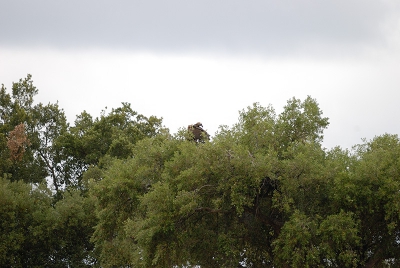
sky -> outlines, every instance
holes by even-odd
[[[305,99],[308,95],[316,99],[324,115],[329,118],[330,125],[326,131],[323,144],[327,149],[337,146],[348,148],[385,133],[399,134],[400,66],[400,0],[337,0],[333,1],[311,0],[254,0],[250,1],[238,0],[68,0],[0,0],[0,83],[11,89],[12,84],[29,73],[39,91],[36,100],[46,104],[58,102],[72,125],[76,116],[85,110],[97,118],[102,110],[120,107],[122,102],[129,102],[133,109],[142,115],[162,117],[164,125],[173,133],[199,121],[212,136],[221,124],[231,126],[238,121],[239,111],[257,102],[266,107],[271,104],[279,114],[290,97]]]

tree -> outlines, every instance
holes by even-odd
[[[97,265],[97,252],[90,241],[96,221],[93,206],[94,200],[86,194],[87,181],[82,181],[83,175],[91,166],[85,177],[89,178],[97,172],[101,174],[106,168],[106,163],[132,156],[132,146],[141,139],[154,136],[161,132],[168,132],[161,127],[162,120],[152,116],[148,118],[133,111],[128,103],[124,103],[121,108],[113,109],[108,115],[102,114],[100,118],[93,119],[85,112],[78,116],[74,126],[69,126],[62,109],[56,104],[34,104],[34,97],[38,92],[29,74],[27,77],[12,85],[12,92],[8,94],[3,84],[0,93],[0,149],[1,198],[0,221],[2,240],[0,244],[0,266],[9,267],[90,267]],[[48,181],[53,182],[53,191],[45,186]]]
[[[0,267],[92,267],[94,262],[93,245],[88,241],[92,233],[92,228],[95,224],[95,218],[93,212],[93,203],[90,199],[82,197],[79,192],[70,193],[65,195],[63,200],[53,203],[52,193],[44,184],[34,187],[21,181],[12,182],[5,178],[0,178],[0,261]]]
[[[1,156],[1,174],[10,174],[12,180],[20,179],[28,182],[37,183],[43,181],[49,175],[45,165],[45,161],[40,157],[38,157],[37,150],[41,146],[40,142],[39,133],[44,130],[35,125],[35,120],[39,120],[40,108],[33,105],[34,101],[34,96],[39,92],[33,84],[30,74],[24,79],[20,79],[18,83],[13,83],[11,95],[7,92],[3,84],[0,93],[0,111],[1,115],[0,124],[0,130],[1,134],[0,138]],[[19,157],[18,161],[8,161],[13,158],[11,147],[7,147],[7,138],[11,139],[10,135],[16,135],[15,128],[23,123],[26,139],[30,143],[20,147],[24,149],[24,154]]]
[[[302,184],[315,187],[307,176],[317,171],[326,156],[319,143],[322,131],[327,125],[327,119],[322,118],[316,101],[308,98],[304,103],[295,99],[291,100],[281,116],[276,117],[272,107],[264,108],[256,104],[240,113],[239,123],[231,128],[223,127],[211,143],[197,144],[178,138],[175,142],[165,138],[162,146],[135,146],[133,155],[143,155],[150,147],[158,153],[148,155],[146,164],[140,161],[118,162],[116,170],[129,170],[131,175],[114,174],[106,176],[94,186],[94,193],[99,200],[97,209],[100,221],[105,223],[96,227],[95,236],[96,246],[101,248],[111,244],[116,247],[112,254],[103,253],[101,260],[108,260],[107,266],[140,265],[144,267],[160,267],[192,265],[201,265],[201,267],[234,267],[241,263],[250,266],[267,266],[276,263],[273,243],[280,235],[286,222],[294,212],[290,195],[293,189],[290,180],[304,178]],[[162,158],[158,165],[157,179],[153,181],[150,189],[135,193],[134,204],[124,201],[130,198],[124,195],[122,201],[113,189],[125,189],[124,192],[132,193],[133,185],[143,180],[136,177],[143,170],[148,170],[147,163],[155,163],[151,157],[165,154],[165,147],[173,149],[168,158]],[[118,241],[124,241],[124,249],[130,248],[120,263],[112,263],[112,256],[121,248]],[[117,200],[120,213],[111,210],[115,205],[108,207],[101,201],[103,196],[108,196],[107,200]],[[302,203],[302,207],[306,208],[305,194],[297,196]],[[290,133],[300,133],[289,137],[281,137],[291,127]],[[108,229],[110,236],[105,237],[98,235]],[[301,121],[302,118],[310,118],[313,122]],[[317,162],[306,161],[312,156]],[[109,218],[104,215],[120,215]],[[123,188],[118,182],[124,182]],[[293,124],[289,122],[305,122]],[[306,194],[312,194],[311,189]],[[149,140],[142,140],[148,144]],[[110,169],[114,170],[113,164]]]
[[[107,115],[103,112],[100,118],[93,119],[86,111],[77,116],[74,126],[70,126],[67,121],[63,110],[56,104],[34,104],[34,98],[39,90],[33,85],[32,76],[28,74],[26,78],[12,84],[12,95],[8,94],[3,84],[0,93],[0,112],[1,116],[0,125],[1,134],[0,139],[1,154],[2,162],[0,166],[1,174],[6,173],[11,174],[11,179],[22,179],[27,182],[37,183],[45,179],[50,179],[56,191],[61,193],[65,187],[79,188],[83,187],[81,180],[84,173],[90,165],[97,165],[102,157],[106,155],[119,158],[125,158],[132,155],[132,147],[138,140],[156,135],[162,130],[162,119],[153,116],[146,117],[134,111],[128,103],[123,103],[121,107],[114,109]],[[25,132],[18,128],[23,123]],[[9,161],[16,157],[20,161]],[[16,145],[16,141],[23,144]]]
[[[140,115],[127,103],[95,118],[85,112],[78,115],[72,127],[67,123],[63,110],[56,104],[35,104],[33,98],[38,92],[29,75],[13,85],[10,95],[3,85],[0,92],[0,217],[0,266],[9,267],[310,267],[396,267],[400,261],[400,141],[397,135],[383,134],[347,150],[337,147],[330,150],[322,148],[323,131],[329,123],[314,99],[308,96],[305,100],[289,99],[281,114],[277,114],[272,106],[264,107],[256,103],[239,112],[238,122],[231,127],[222,126],[210,142],[196,143],[187,139],[188,131],[183,129],[173,136],[161,125],[162,119]],[[46,186],[45,179],[52,181],[57,194]]]
[[[104,110],[99,118],[93,119],[85,112],[78,116],[74,126],[70,131],[73,138],[81,140],[81,150],[85,152],[83,156],[86,163],[90,165],[96,165],[102,156],[107,155],[119,158],[126,158],[132,155],[132,146],[138,141],[146,137],[151,137],[157,135],[162,130],[162,120],[152,116],[148,118],[134,111],[131,107],[129,103],[122,103],[122,107],[112,109],[110,113],[106,115]]]
[[[172,267],[176,266],[227,267],[389,267],[398,265],[400,252],[399,243],[399,170],[400,142],[396,135],[383,135],[355,147],[353,151],[345,150],[338,147],[328,150],[322,148],[323,129],[328,126],[328,119],[323,117],[316,101],[309,97],[303,101],[291,98],[281,114],[276,115],[272,107],[264,108],[257,103],[239,113],[239,122],[231,128],[223,126],[210,143],[198,144],[183,139],[184,131],[173,138],[169,136],[158,136],[138,142],[133,148],[133,159],[111,162],[101,179],[91,182],[91,193],[96,199],[96,209],[99,219],[93,238],[96,248],[101,250],[100,263],[105,267]]]
[[[89,177],[91,188],[91,194],[97,201],[96,212],[98,217],[98,221],[92,239],[95,244],[102,267],[124,266],[131,261],[132,258],[138,258],[141,256],[135,255],[137,249],[130,236],[126,236],[124,228],[124,222],[130,217],[134,217],[136,214],[135,210],[140,202],[140,197],[149,190],[156,182],[161,180],[161,174],[166,160],[171,158],[174,154],[177,142],[167,133],[138,141],[133,151],[134,157],[123,160],[114,158],[102,173],[102,177],[100,181],[96,181],[97,174],[91,178]],[[88,176],[94,173],[89,171]]]
[[[400,211],[399,203],[400,175],[400,142],[397,135],[392,135],[387,134],[376,137],[371,141],[355,146],[355,152],[353,157],[357,160],[350,166],[346,176],[339,177],[336,182],[336,196],[337,205],[348,211],[354,213],[355,217],[359,222],[359,227],[358,231],[361,238],[361,243],[358,254],[359,254],[360,262],[365,264],[365,267],[384,267],[385,262],[395,266],[399,265],[400,247],[399,239],[400,231],[399,227]]]
[[[64,183],[69,186],[85,190],[85,182],[82,182],[83,174],[91,167],[92,169],[101,168],[102,163],[104,163],[103,158],[112,158],[125,159],[131,157],[133,154],[132,150],[135,143],[146,137],[153,137],[165,130],[162,128],[162,120],[154,116],[146,117],[134,111],[128,103],[122,103],[122,107],[112,109],[108,115],[103,111],[100,117],[93,119],[93,117],[85,111],[78,115],[73,126],[69,127],[68,131],[62,135],[56,140],[55,147],[59,149],[64,164],[62,170],[64,170]]]

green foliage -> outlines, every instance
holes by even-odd
[[[6,179],[0,178],[0,236],[0,266],[5,267],[23,267],[36,262],[36,260],[40,260],[43,256],[39,255],[36,256],[32,254],[35,249],[34,244],[37,243],[34,238],[34,233],[29,231],[38,227],[35,224],[37,218],[43,217],[41,207],[46,208],[46,197],[38,198],[39,203],[35,203],[30,197],[30,187],[22,182],[10,182]]]
[[[123,159],[130,158],[133,154],[133,145],[145,137],[152,137],[166,130],[161,127],[162,120],[152,116],[148,118],[133,111],[129,103],[123,103],[122,107],[114,109],[106,116],[104,110],[100,118],[93,119],[88,113],[84,112],[77,116],[74,126],[70,127],[68,132],[59,137],[55,146],[60,149],[65,159],[64,169],[68,172],[63,173],[68,175],[63,182],[76,188],[85,189],[85,184],[82,180],[84,172],[90,167],[100,166],[104,157],[109,157]]]
[[[320,217],[309,217],[299,211],[295,211],[283,227],[280,236],[273,242],[276,259],[276,265],[279,267],[287,265],[291,267],[358,267],[359,263],[357,252],[360,240],[358,233],[357,223],[353,220],[352,213],[346,213],[342,211],[340,213],[330,215],[323,219]]]
[[[93,227],[98,223],[94,208],[95,198],[87,195],[87,187],[93,181],[101,179],[107,167],[117,159],[125,159],[133,155],[133,145],[145,137],[152,137],[162,132],[167,133],[161,126],[162,120],[152,116],[148,118],[133,111],[128,103],[123,103],[121,108],[113,109],[107,116],[103,112],[100,118],[94,118],[85,112],[78,116],[74,126],[69,126],[62,109],[56,104],[35,104],[34,98],[38,91],[33,84],[32,78],[30,74],[24,79],[20,79],[18,83],[13,83],[9,94],[3,84],[0,93],[0,218],[0,267],[88,267],[98,266],[97,255],[98,250],[90,240],[93,235]],[[46,187],[46,182],[52,182],[55,192]],[[89,172],[83,176],[90,166]]]
[[[91,213],[94,204],[88,199],[81,197],[78,193],[66,194],[64,199],[52,205],[51,192],[43,185],[33,187],[20,181],[12,182],[4,178],[0,178],[0,267],[91,267],[91,260],[93,245],[88,243],[95,222],[95,216]]]
[[[135,112],[128,103],[94,118],[85,111],[78,115],[72,127],[67,123],[62,109],[56,104],[34,104],[34,97],[38,92],[29,75],[13,85],[9,94],[3,84],[0,93],[0,267],[396,267],[400,265],[400,141],[397,135],[385,134],[355,146],[352,150],[344,150],[338,147],[329,150],[322,148],[323,130],[330,124],[313,98],[302,100],[291,98],[279,115],[271,106],[264,107],[256,103],[239,112],[238,122],[231,127],[221,126],[211,141],[202,143],[187,140],[188,131],[182,130],[172,137],[162,126],[162,120],[152,116],[146,117]],[[52,192],[45,184],[45,179],[52,181],[56,191]]]
[[[135,265],[150,267],[184,266],[190,264],[205,267],[233,267],[242,262],[252,265],[261,266],[273,263],[273,253],[272,241],[277,238],[285,221],[296,208],[284,209],[290,197],[300,207],[309,208],[307,198],[318,188],[320,195],[313,199],[319,202],[310,210],[316,210],[324,194],[308,175],[317,176],[322,181],[321,169],[325,155],[319,144],[322,129],[327,126],[327,119],[320,117],[321,113],[315,101],[310,98],[303,102],[293,99],[294,104],[286,107],[285,113],[289,115],[289,110],[295,110],[295,116],[311,118],[316,121],[307,125],[299,124],[292,126],[299,134],[285,141],[287,146],[281,147],[282,138],[278,130],[289,127],[283,116],[276,117],[273,107],[264,108],[257,104],[240,113],[239,123],[231,129],[223,127],[213,140],[204,144],[198,144],[181,139],[164,139],[162,145],[147,146],[158,139],[144,140],[136,144],[133,151],[134,159],[116,163],[109,168],[104,178],[94,185],[93,193],[98,199],[97,211],[101,225],[96,226],[95,237],[96,246],[101,248],[115,241],[123,240],[131,244],[130,250],[120,262],[113,264],[118,266]],[[113,189],[125,189],[126,185],[135,195],[128,198],[135,201],[130,211],[116,213],[114,202],[120,199]],[[299,184],[299,176],[302,180],[301,184],[306,188],[315,187],[299,195],[293,183]],[[100,260],[110,266],[114,265],[108,261],[113,257],[103,250]],[[148,177],[157,178],[152,180],[144,180],[152,186],[144,191],[142,172]],[[112,220],[108,216],[111,211],[105,204],[114,207]],[[107,238],[101,235],[106,229],[109,234]],[[118,211],[126,206],[118,203]],[[104,197],[110,195],[107,202],[103,203]],[[167,152],[169,157],[159,157]],[[130,173],[120,173],[129,168]],[[118,170],[118,174],[113,172],[111,177],[111,170]],[[311,156],[316,162],[308,161]],[[134,187],[138,182],[142,187]]]
[[[57,239],[50,249],[50,258],[53,260],[54,266],[67,267],[92,267],[96,262],[96,258],[94,252],[94,245],[89,241],[93,233],[93,227],[96,223],[96,218],[93,212],[94,208],[94,199],[83,197],[79,191],[72,191],[64,194],[64,198],[54,204],[54,209],[50,212],[52,213],[53,221],[48,228],[51,228],[51,232],[50,236]]]
[[[132,155],[133,144],[146,137],[152,137],[163,131],[161,125],[163,120],[152,116],[148,118],[132,110],[129,103],[122,103],[122,107],[114,109],[106,116],[104,111],[100,117],[93,120],[92,116],[85,112],[77,116],[74,126],[69,126],[63,110],[56,104],[50,104],[45,105],[41,103],[34,105],[34,96],[38,93],[38,89],[34,87],[31,75],[12,85],[12,95],[8,94],[3,84],[0,93],[0,111],[1,115],[0,126],[0,143],[1,155],[0,174],[11,174],[12,179],[21,179],[27,182],[41,182],[46,178],[51,180],[56,191],[61,191],[64,187],[85,188],[81,180],[84,173],[90,165],[98,165],[101,158],[107,155],[119,158],[126,158]],[[25,124],[26,134],[30,145],[25,147],[25,152],[21,161],[10,161],[10,153],[6,146],[9,133],[20,123]]]
[[[323,131],[328,125],[328,118],[322,118],[322,112],[319,108],[315,100],[308,96],[302,103],[301,100],[293,98],[289,100],[284,108],[284,110],[279,116],[276,131],[280,138],[280,146],[286,147],[291,143],[296,141],[299,142],[318,142],[322,141],[323,135]]]
[[[97,210],[98,222],[95,229],[93,240],[99,253],[104,267],[121,266],[127,265],[133,257],[139,258],[140,256],[131,236],[127,234],[124,226],[130,218],[136,217],[141,214],[137,209],[140,203],[140,199],[143,194],[147,193],[154,184],[161,180],[161,173],[165,161],[173,156],[177,143],[168,133],[151,138],[142,140],[137,143],[133,151],[134,157],[124,160],[114,159],[109,167],[104,171],[102,181],[91,180],[92,186],[92,195],[97,199]]]
[[[398,136],[385,134],[355,147],[355,157],[357,160],[350,169],[347,176],[338,178],[336,183],[339,206],[353,212],[357,217],[360,222],[360,226],[359,231],[362,238],[365,252],[362,252],[361,258],[363,262],[376,264],[393,258],[397,264],[400,252],[398,240],[400,232],[399,226],[400,212],[399,202],[400,190],[400,142]],[[369,251],[374,254],[371,258]]]
[[[113,157],[122,158],[126,158],[132,155],[132,147],[138,141],[146,137],[151,137],[157,135],[161,130],[161,126],[162,120],[152,116],[148,118],[133,111],[129,103],[122,103],[122,107],[114,109],[106,116],[104,110],[102,115],[94,120],[85,112],[78,116],[75,122],[75,126],[71,128],[71,137],[73,145],[79,144],[77,149],[81,149],[76,153],[88,164],[96,165],[101,157],[107,154]]]
[[[13,180],[23,180],[27,182],[42,182],[46,177],[50,178],[54,185],[56,190],[71,176],[65,169],[65,162],[68,156],[62,155],[61,148],[57,146],[57,139],[67,131],[68,126],[64,112],[57,104],[52,104],[44,105],[41,103],[34,105],[34,97],[38,92],[37,88],[33,86],[33,82],[30,74],[27,77],[12,85],[12,95],[8,94],[3,84],[0,94],[1,106],[1,121],[0,128],[2,135],[1,141],[2,153],[2,157],[1,174],[7,173],[11,175]],[[8,159],[10,154],[4,145],[5,140],[13,129],[19,124],[24,124],[29,145],[25,149],[24,155],[20,161],[16,161],[10,162]]]
[[[240,112],[239,122],[231,128],[223,126],[210,143],[197,144],[181,138],[147,139],[134,145],[134,159],[112,163],[103,179],[94,183],[92,192],[98,200],[97,209],[100,225],[96,226],[95,245],[103,250],[99,261],[107,267],[117,266],[164,267],[199,265],[203,267],[236,267],[241,264],[250,267],[362,267],[394,265],[398,260],[399,184],[398,136],[385,135],[357,147],[353,152],[337,148],[327,151],[321,147],[323,131],[328,125],[328,119],[324,117],[315,100],[309,97],[303,101],[291,98],[281,114],[276,115],[272,107],[265,108],[257,104]],[[120,195],[126,200],[135,200],[128,203],[118,202]],[[117,194],[122,189],[132,195]],[[120,258],[116,261],[114,255],[118,252]],[[102,232],[110,235],[103,237]],[[149,182],[150,188],[144,187]]]
[[[37,113],[40,108],[33,106],[33,97],[37,94],[38,90],[33,85],[30,74],[24,79],[20,79],[20,81],[12,84],[12,94],[6,93],[6,89],[3,84],[0,93],[0,111],[1,115],[0,124],[0,141],[1,155],[0,174],[9,174],[13,180],[18,178],[28,182],[41,182],[48,174],[45,163],[41,157],[36,154],[35,148],[40,147],[40,143],[39,134],[42,129],[41,126],[34,125],[38,119]],[[10,161],[10,152],[6,145],[9,134],[15,127],[23,123],[25,126],[27,138],[31,145],[26,147],[21,161]],[[36,114],[35,119],[33,114]]]

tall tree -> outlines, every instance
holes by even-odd
[[[1,116],[0,125],[1,170],[1,174],[6,173],[10,174],[13,180],[23,180],[27,182],[39,182],[45,179],[50,179],[56,191],[60,192],[66,187],[83,187],[81,180],[83,174],[90,165],[97,165],[100,159],[106,155],[119,158],[125,158],[132,155],[132,147],[138,140],[156,135],[162,130],[162,120],[154,116],[146,117],[134,111],[128,103],[123,103],[121,107],[113,109],[109,114],[102,113],[100,117],[94,119],[85,111],[76,117],[75,125],[69,127],[64,112],[57,104],[34,104],[34,98],[39,90],[33,85],[32,76],[28,75],[27,77],[12,85],[12,93],[8,94],[3,84],[0,93],[0,112]],[[24,137],[25,141],[19,148],[9,146],[12,138],[16,141],[16,127],[22,124],[25,132],[18,135],[20,139]],[[23,153],[14,151],[19,149],[25,151]]]
[[[165,139],[163,146],[135,146],[135,155],[142,155],[150,148],[159,152],[146,157],[162,155],[166,152],[165,147],[172,149],[174,154],[169,153],[170,158],[162,158],[158,170],[159,174],[149,190],[136,192],[135,203],[123,201],[129,199],[124,195],[116,195],[113,189],[128,189],[143,179],[136,177],[143,170],[149,170],[143,162],[138,161],[119,163],[115,170],[130,170],[132,175],[126,176],[116,173],[111,176],[107,173],[101,181],[95,184],[93,192],[99,200],[98,206],[99,220],[104,223],[96,227],[95,235],[96,247],[103,247],[107,244],[116,246],[114,257],[120,246],[116,241],[124,241],[125,248],[130,248],[118,264],[113,263],[111,256],[104,251],[101,260],[107,260],[107,267],[129,265],[137,265],[145,267],[166,267],[176,265],[201,265],[201,267],[235,267],[241,263],[248,266],[270,266],[275,263],[274,241],[280,236],[286,223],[294,212],[290,195],[293,188],[289,180],[301,178],[305,187],[312,186],[317,188],[307,177],[320,169],[325,155],[319,143],[322,131],[327,125],[327,119],[321,117],[321,113],[315,100],[308,98],[303,102],[292,98],[282,114],[277,117],[272,107],[264,108],[257,104],[240,113],[239,123],[231,128],[222,128],[211,143],[198,144],[178,138],[175,142]],[[111,210],[101,202],[103,196],[118,203],[119,210],[125,213],[112,211],[123,218],[110,225],[106,224],[112,219],[104,215],[111,215]],[[307,202],[304,195],[299,195],[298,200],[302,202],[302,207],[307,208]],[[107,238],[99,235],[105,230],[116,235]],[[286,133],[300,133],[295,135],[282,137]],[[316,162],[306,161],[311,156]],[[304,117],[314,121],[309,123]],[[311,195],[312,188],[306,193]],[[150,164],[156,159],[150,159]],[[317,179],[315,185],[321,180]],[[173,142],[174,147],[169,146]]]
[[[21,79],[17,82],[12,84],[12,90],[11,94],[7,93],[3,84],[0,93],[1,120],[0,121],[2,156],[2,162],[1,169],[2,174],[6,173],[11,175],[12,180],[23,180],[27,182],[40,182],[50,175],[48,167],[44,158],[38,154],[38,149],[51,142],[53,137],[44,137],[48,132],[47,126],[45,121],[48,117],[44,118],[40,115],[43,109],[43,105],[34,105],[34,96],[39,92],[33,84],[30,74],[25,79]],[[9,147],[7,147],[7,137],[9,141],[16,127],[22,124],[24,125],[25,135],[29,145],[24,147],[25,152],[18,161],[10,161],[6,160],[13,157]],[[52,108],[58,110],[58,105]],[[59,111],[62,119],[63,112]]]
[[[239,113],[239,122],[231,128],[222,127],[212,141],[201,144],[188,141],[180,137],[144,139],[133,147],[134,157],[128,161],[119,160],[111,164],[100,180],[93,181],[91,193],[97,200],[96,209],[99,221],[93,237],[96,248],[101,251],[100,262],[105,267],[172,267],[176,266],[225,267],[390,267],[398,265],[400,252],[399,233],[399,172],[400,142],[396,135],[383,135],[355,147],[353,151],[334,148],[328,151],[321,146],[323,131],[328,125],[328,119],[323,117],[316,101],[309,97],[303,101],[291,98],[281,114],[276,115],[272,107],[263,108],[257,103]]]

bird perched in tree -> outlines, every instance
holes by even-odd
[[[205,139],[209,140],[209,135],[203,128],[203,126],[201,122],[197,122],[196,124],[190,125],[188,127],[188,132],[191,133],[191,137],[188,139],[197,142],[203,142],[204,144]]]

